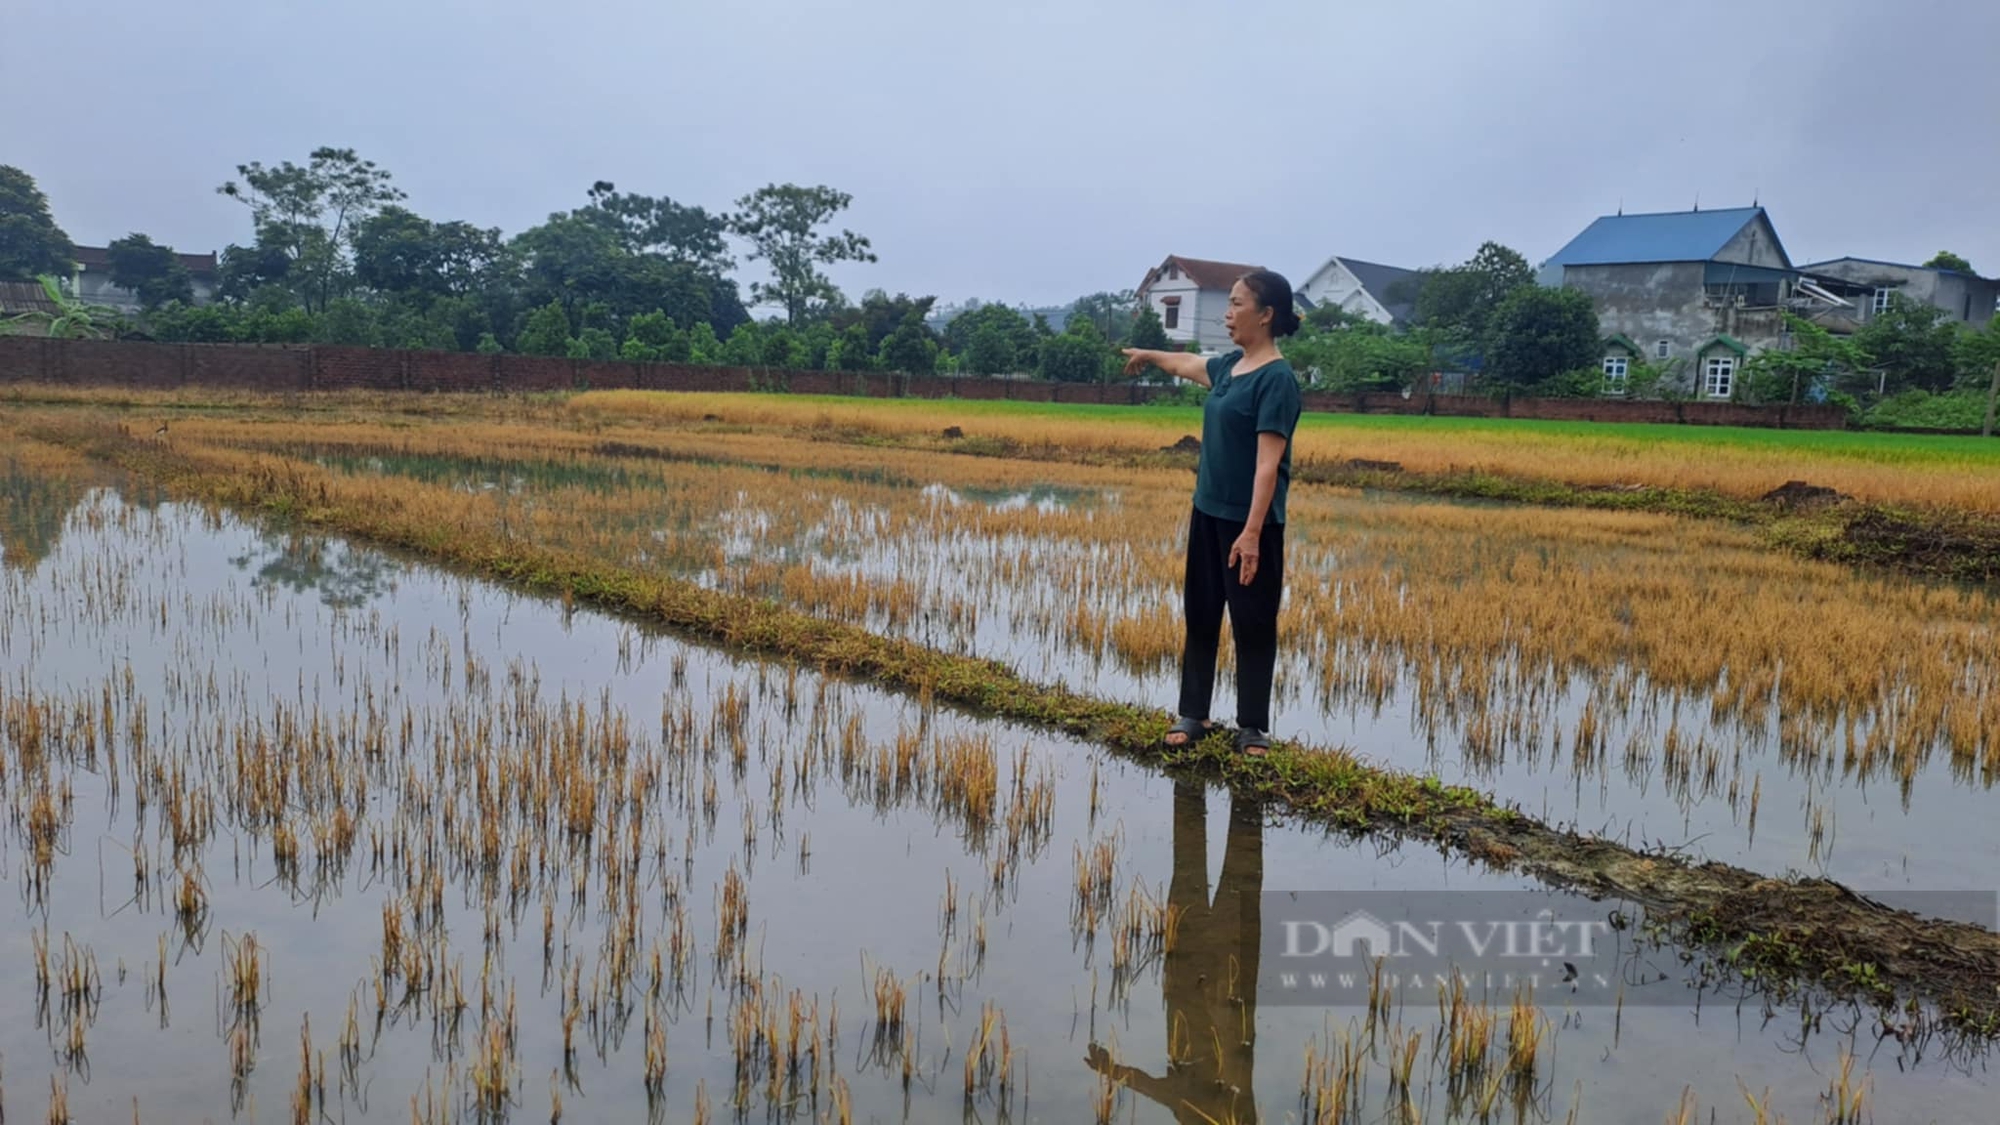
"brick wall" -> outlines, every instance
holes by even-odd
[[[807,371],[790,372],[663,363],[630,363],[509,355],[497,356],[339,347],[179,344],[0,337],[0,384],[26,382],[170,389],[188,385],[285,391],[542,392],[619,388],[688,392],[787,391],[791,393],[1131,405],[1149,402],[1173,392],[1173,388],[1124,383],[1064,384],[1012,379]],[[1307,411],[1825,429],[1845,428],[1846,413],[1835,406],[1756,407],[1730,403],[1678,403],[1575,399],[1497,399],[1465,395],[1337,394],[1314,392],[1302,396]]]

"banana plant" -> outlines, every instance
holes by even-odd
[[[56,278],[50,275],[40,275],[37,279],[50,303],[59,310],[55,314],[36,309],[0,321],[0,333],[23,333],[31,325],[41,325],[49,337],[101,339],[113,336],[116,323],[100,323],[100,316],[108,313],[112,319],[117,315],[110,310],[96,310],[72,298],[64,291]]]

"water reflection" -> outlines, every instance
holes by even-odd
[[[316,536],[260,533],[258,550],[231,557],[230,563],[242,571],[256,565],[256,586],[273,585],[295,593],[318,592],[321,602],[329,607],[352,608],[366,604],[391,588],[396,565],[377,552],[355,549],[345,544]]]
[[[40,562],[52,553],[63,532],[71,511],[83,501],[87,490],[83,483],[60,477],[37,477],[13,470],[0,479],[0,565],[30,574]]]
[[[1171,1111],[1179,1122],[1257,1121],[1254,1062],[1264,860],[1262,802],[1232,795],[1219,882],[1211,899],[1208,872],[1206,790],[1198,782],[1176,781],[1173,800],[1173,864],[1169,887],[1169,910],[1179,917],[1175,941],[1163,960],[1161,975],[1169,1056],[1159,1077],[1140,1067],[1116,1063],[1103,1047],[1093,1042],[1086,1057],[1092,1068]]]

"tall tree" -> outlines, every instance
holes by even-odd
[[[751,244],[750,259],[767,261],[773,280],[752,284],[752,300],[784,307],[788,323],[797,328],[810,319],[816,305],[838,295],[838,289],[820,268],[843,261],[876,262],[868,240],[849,230],[823,234],[821,229],[851,204],[851,196],[828,186],[769,185],[738,200],[738,212],[729,217],[731,230]]]
[[[303,167],[288,160],[273,168],[254,161],[236,168],[241,181],[229,180],[217,192],[245,203],[252,213],[258,246],[273,249],[288,261],[286,275],[309,310],[324,310],[338,293],[348,271],[348,251],[355,226],[388,204],[405,199],[405,193],[391,183],[391,174],[347,148],[322,147],[314,150]]]
[[[880,346],[878,359],[881,369],[928,376],[936,371],[938,346],[934,335],[925,323],[928,298],[924,308],[911,308],[896,329],[884,338]]]
[[[835,311],[827,318],[835,329],[843,332],[851,325],[860,324],[866,333],[871,349],[879,348],[890,335],[905,326],[914,314],[927,339],[935,339],[925,323],[937,298],[933,296],[914,298],[900,292],[892,298],[880,289],[871,289],[865,293],[860,305]]]
[[[1958,328],[1946,310],[1892,293],[1888,309],[1875,314],[1855,336],[1855,342],[1874,358],[1877,367],[1886,374],[1883,384],[1891,391],[1912,385],[1934,393],[1950,389],[1959,374],[1957,343]]]
[[[1141,307],[1130,331],[1130,342],[1133,347],[1154,350],[1167,350],[1171,345],[1160,318],[1149,304]]]
[[[582,214],[610,230],[629,254],[655,255],[720,277],[735,267],[726,239],[729,227],[725,216],[712,214],[699,206],[681,204],[665,196],[657,197],[618,192],[611,181],[596,181],[588,192],[590,203]]]
[[[1602,347],[1598,319],[1592,300],[1580,290],[1523,285],[1509,293],[1490,317],[1488,354],[1490,375],[1503,382],[1521,387],[1599,363]]]
[[[193,300],[192,283],[186,268],[171,247],[156,244],[144,233],[135,233],[109,243],[110,277],[114,285],[134,292],[145,309],[152,310],[176,300],[189,305]]]
[[[1940,251],[1924,264],[1928,268],[1952,270],[1968,274],[1975,273],[1967,259],[1955,253],[1948,251]]]
[[[1132,330],[1138,310],[1136,291],[1126,290],[1118,292],[1102,291],[1077,298],[1071,305],[1065,325],[1079,318],[1087,319],[1094,324],[1103,338],[1112,341],[1126,339]]]
[[[1420,284],[1415,315],[1416,324],[1435,330],[1461,344],[1488,350],[1493,342],[1488,327],[1503,301],[1516,290],[1533,283],[1533,273],[1523,255],[1497,242],[1487,241],[1465,264],[1429,272]]]
[[[46,198],[30,175],[16,167],[0,164],[0,279],[28,280],[41,275],[68,275],[73,267],[73,247],[67,236],[55,223]]]

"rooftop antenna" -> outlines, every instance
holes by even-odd
[[[1621,197],[1618,204],[1617,213],[1620,217],[1623,214],[1622,197]]]
[[[1753,208],[1760,206],[1760,193],[1761,189],[1759,188],[1753,190]]]
[[[1699,211],[1699,194],[1697,191],[1695,198],[1693,210],[1698,213]]]

